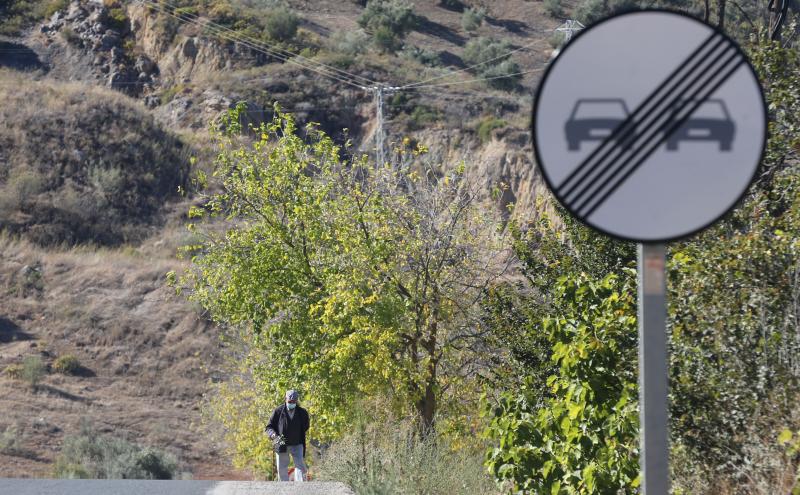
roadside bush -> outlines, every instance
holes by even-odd
[[[58,357],[54,362],[52,367],[55,372],[63,374],[70,375],[75,373],[79,370],[81,366],[79,361],[74,355],[68,354]]]
[[[501,41],[486,37],[480,37],[469,41],[463,50],[462,58],[467,65],[473,66],[477,65],[473,71],[482,78],[497,78],[486,82],[492,87],[509,90],[515,88],[521,79],[521,70],[518,64],[510,59],[508,52],[512,49],[508,41]]]
[[[269,10],[266,14],[266,18],[264,27],[268,36],[274,40],[281,41],[287,41],[291,39],[296,35],[299,22],[299,17],[288,8],[283,6],[280,6]]]
[[[78,434],[65,437],[61,452],[57,458],[54,467],[54,475],[58,478],[106,479],[141,479],[160,480],[175,479],[178,469],[178,462],[173,455],[161,450],[132,443],[121,438],[97,434],[84,424]]]
[[[23,359],[21,374],[21,378],[29,384],[32,388],[36,388],[46,374],[47,370],[45,365],[39,356],[31,355],[33,356],[28,356]]]
[[[486,12],[484,8],[467,8],[462,15],[462,27],[467,31],[472,32],[477,30],[481,25],[484,19]]]
[[[355,493],[392,495],[397,494],[417,494],[442,495],[461,494],[468,495],[497,493],[497,490],[482,464],[482,457],[479,452],[455,448],[447,438],[431,433],[427,436],[420,436],[417,428],[412,421],[391,419],[383,421],[362,419],[350,433],[331,445],[323,454],[316,468],[319,479],[341,481],[352,487]]]

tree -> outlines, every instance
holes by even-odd
[[[551,348],[551,360],[556,368],[546,380],[547,396],[542,397],[541,384],[527,379],[519,389],[506,392],[493,410],[488,434],[499,444],[487,454],[487,464],[497,479],[511,481],[514,489],[524,493],[629,493],[638,485],[638,417],[636,375],[636,356],[635,278],[629,269],[622,277],[612,274],[596,281],[585,273],[558,279],[553,288],[554,303],[562,310],[538,322],[536,330],[546,336]]]
[[[257,138],[248,146],[238,122],[242,105],[227,117],[216,136],[219,148],[214,174],[220,181],[221,192],[205,197],[203,208],[193,208],[191,216],[224,216],[228,221],[222,234],[207,229],[181,285],[190,290],[190,298],[204,306],[217,321],[243,329],[249,350],[239,357],[252,373],[258,395],[278,401],[282,389],[299,387],[314,418],[314,436],[332,439],[347,424],[359,396],[385,397],[401,412],[414,411],[424,431],[432,427],[439,408],[439,399],[481,362],[483,332],[478,325],[478,302],[490,284],[504,273],[508,262],[497,214],[478,205],[478,190],[464,179],[464,166],[440,173],[424,161],[424,147],[398,149],[400,166],[373,167],[365,157],[341,158],[351,150],[337,146],[330,138],[310,124],[302,138],[291,116],[278,111],[274,120],[255,129]]]

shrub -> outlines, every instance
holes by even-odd
[[[12,425],[7,427],[0,435],[0,453],[7,455],[17,455],[24,452],[22,445],[23,441],[23,437],[22,433],[17,426]]]
[[[579,4],[575,11],[574,17],[586,25],[593,23],[607,16],[617,13],[619,13],[637,8],[636,0],[585,0]]]
[[[22,365],[18,364],[12,364],[7,366],[4,370],[4,374],[13,379],[22,379],[22,369],[23,371]]]
[[[399,48],[403,37],[417,26],[418,20],[414,14],[411,6],[402,0],[370,0],[357,23],[363,28],[373,33],[373,38],[378,48],[383,51],[393,51]]]
[[[36,388],[46,373],[46,367],[42,360],[39,356],[32,355],[24,358],[22,363],[21,378],[27,382],[32,388]]]
[[[384,53],[392,53],[398,50],[402,46],[402,42],[400,40],[391,30],[391,29],[385,26],[380,26],[373,32],[373,40],[375,45],[378,50]]]
[[[70,375],[75,373],[79,370],[81,366],[79,361],[74,355],[69,354],[58,357],[53,364],[53,370],[58,373]]]
[[[427,125],[438,120],[440,116],[437,110],[431,107],[424,105],[415,106],[410,115],[411,120],[409,126],[413,130],[418,130],[423,128]]]
[[[543,1],[545,11],[548,15],[555,18],[559,18],[564,16],[565,14],[564,8],[560,0],[545,0]]]
[[[411,5],[401,0],[370,0],[367,5],[364,11],[358,20],[358,24],[363,28],[371,30],[375,30],[381,26],[389,28],[393,33],[399,36],[403,36],[415,28],[418,22]]]
[[[465,63],[471,66],[478,66],[473,70],[480,76],[486,78],[498,78],[487,82],[491,86],[503,89],[511,89],[516,86],[521,78],[519,65],[509,59],[510,44],[506,41],[499,41],[492,38],[480,37],[467,42],[462,57]]]
[[[485,9],[481,8],[468,8],[463,12],[462,17],[462,27],[467,31],[472,32],[476,30],[480,27],[482,23],[486,13]]]
[[[424,65],[431,66],[440,66],[440,59],[438,53],[432,50],[425,49],[415,46],[411,46],[403,49],[400,55],[405,58],[416,61]]]
[[[477,128],[477,133],[481,143],[483,144],[487,142],[491,139],[491,132],[496,129],[504,127],[508,125],[507,121],[497,118],[490,117],[481,121]]]
[[[341,481],[351,486],[356,493],[375,494],[411,494],[422,493],[435,495],[495,493],[496,489],[482,464],[482,456],[477,452],[458,448],[446,437],[432,433],[427,436],[420,436],[412,420],[389,419],[384,421],[372,419],[368,422],[363,418],[351,431],[324,452],[317,467],[319,479]]]
[[[264,29],[268,36],[274,40],[281,41],[286,41],[291,39],[296,35],[299,22],[298,16],[286,7],[280,6],[267,11]]]
[[[119,7],[115,7],[108,10],[108,21],[110,26],[122,32],[127,31],[129,26],[129,20],[126,13],[125,9]]]
[[[159,480],[174,479],[179,467],[175,456],[161,450],[138,445],[121,438],[97,434],[84,424],[79,434],[66,437],[61,451],[54,465],[54,476],[60,478],[119,479],[144,479]]]
[[[71,45],[75,46],[79,46],[83,43],[80,37],[73,29],[69,27],[64,27],[60,32],[61,37],[63,38],[65,42]]]
[[[354,56],[364,52],[368,43],[369,37],[362,29],[356,30],[341,30],[334,33],[330,40],[329,45],[332,50],[347,55]]]

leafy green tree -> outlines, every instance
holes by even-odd
[[[558,315],[542,319],[537,329],[549,342],[555,371],[546,381],[548,396],[543,398],[536,380],[525,380],[519,389],[505,392],[493,410],[488,435],[498,443],[487,455],[487,464],[498,480],[509,480],[520,493],[604,493],[633,492],[638,483],[638,417],[636,377],[636,346],[635,289],[633,271],[628,269],[623,276],[611,274],[597,281],[584,273],[558,279],[553,290],[554,303],[561,309]]]
[[[443,394],[456,393],[459,383],[479,363],[483,351],[478,302],[488,286],[502,274],[508,264],[497,215],[477,206],[478,190],[464,179],[464,166],[439,174],[423,160],[424,148],[399,151],[399,166],[372,166],[366,158],[341,159],[349,150],[338,147],[328,136],[309,125],[302,137],[290,115],[278,113],[275,120],[256,129],[255,140],[249,143],[240,134],[238,107],[221,126],[228,131],[217,135],[220,150],[214,169],[222,190],[205,198],[204,207],[191,210],[193,218],[208,214],[227,218],[224,233],[208,229],[184,278],[192,299],[204,306],[216,320],[242,329],[249,351],[238,359],[251,371],[258,396],[277,402],[283,389],[298,386],[314,418],[314,435],[320,439],[335,437],[349,422],[358,397],[387,397],[398,412],[413,412],[425,430],[433,425]]]

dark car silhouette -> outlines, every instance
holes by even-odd
[[[718,141],[720,151],[730,151],[735,133],[735,123],[731,120],[725,103],[719,99],[711,99],[703,102],[685,122],[667,138],[666,149],[670,151],[677,150],[681,141]]]
[[[568,120],[565,125],[565,130],[568,146],[568,150],[573,151],[580,150],[580,142],[603,140],[609,137],[617,127],[625,121],[628,116],[629,112],[624,100],[617,98],[585,98],[577,101]],[[620,143],[625,148],[634,137],[632,132],[621,133],[620,139],[625,141]]]

